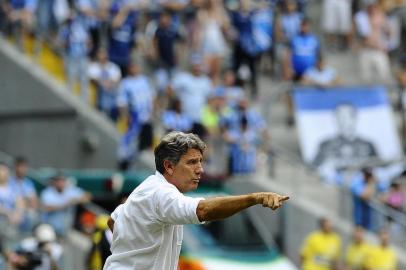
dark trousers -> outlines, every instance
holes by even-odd
[[[372,229],[371,217],[372,219],[372,210],[368,203],[368,202],[365,201],[354,195],[353,199],[354,205],[353,204],[354,210],[353,208],[354,219],[355,225],[359,225],[368,230]]]
[[[139,137],[139,142],[138,149],[141,151],[152,147],[153,141],[153,127],[151,123],[147,122],[148,123],[143,123],[141,126]]]
[[[237,74],[238,70],[243,64],[247,65],[249,69],[251,74],[250,80],[251,92],[251,96],[256,98],[257,94],[257,68],[258,56],[253,56],[245,52],[237,42],[235,45],[234,43],[233,58],[233,69],[236,74]]]

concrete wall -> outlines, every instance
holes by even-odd
[[[0,40],[0,149],[11,155],[24,155],[30,160],[30,164],[33,168],[46,166],[60,168],[114,168],[116,163],[116,149],[119,136],[113,125],[102,115],[89,107],[66,90],[62,85],[47,74],[38,66],[9,46],[4,40]]]

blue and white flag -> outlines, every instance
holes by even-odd
[[[390,162],[401,158],[401,145],[397,134],[391,109],[387,96],[385,88],[378,86],[372,87],[341,87],[324,90],[314,88],[296,87],[293,92],[300,143],[303,159],[307,163],[318,168],[322,175],[332,175],[338,171],[351,167],[363,166],[372,160],[377,161]]]

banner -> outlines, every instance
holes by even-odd
[[[390,105],[385,88],[378,86],[372,87],[340,88],[325,89],[298,87],[294,89],[293,97],[302,156],[305,162],[317,168],[324,177],[333,177],[337,171],[351,167],[362,166],[372,160],[385,162],[389,162],[401,158],[401,145],[396,130]]]

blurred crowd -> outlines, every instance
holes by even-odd
[[[283,2],[263,1],[198,1],[164,1],[108,0],[104,1],[88,0],[64,0],[52,1],[44,0],[24,1],[0,1],[0,24],[3,33],[12,37],[23,51],[25,36],[35,36],[36,43],[33,50],[39,52],[44,41],[63,57],[68,88],[73,89],[79,86],[83,101],[89,104],[89,82],[95,86],[97,94],[96,106],[114,122],[124,121],[126,128],[118,150],[119,168],[128,169],[140,150],[150,149],[156,137],[169,130],[191,131],[205,138],[226,141],[229,163],[213,170],[221,171],[228,170],[228,174],[254,172],[256,162],[256,151],[260,145],[265,145],[269,136],[263,118],[250,104],[258,98],[257,73],[258,60],[261,54],[271,55],[275,7],[283,6]],[[304,9],[304,1],[298,1],[299,5]]]
[[[90,201],[91,195],[79,188],[70,184],[64,176],[59,174],[50,178],[46,187],[42,189],[41,193],[37,194],[37,190],[32,180],[27,177],[28,163],[24,157],[17,157],[14,162],[12,173],[8,164],[0,163],[0,241],[3,247],[2,254],[5,261],[0,262],[0,270],[8,265],[14,269],[59,269],[60,260],[64,250],[57,240],[63,240],[72,229],[75,223],[76,212],[76,206]]]
[[[392,84],[396,81],[403,92],[399,105],[406,107],[406,59],[402,54],[405,44],[403,40],[402,10],[406,5],[403,0],[323,0],[320,29],[314,27],[320,22],[310,19],[307,8],[311,1],[300,0],[58,0],[0,0],[0,33],[12,38],[17,46],[24,52],[27,37],[34,38],[34,55],[39,55],[45,43],[63,58],[67,87],[72,91],[78,86],[84,103],[90,104],[89,84],[96,89],[96,108],[115,123],[124,121],[126,127],[117,150],[118,166],[121,170],[128,170],[141,151],[153,148],[155,138],[168,131],[177,130],[199,134],[209,145],[206,173],[213,176],[226,176],[256,172],[258,152],[264,152],[271,160],[272,154],[269,128],[256,105],[262,101],[259,86],[259,72],[264,71],[275,80],[324,88],[345,84],[345,79],[325,61],[332,54],[349,51],[358,53],[360,66],[360,82]],[[26,160],[17,158],[13,172],[9,177],[9,166],[0,164],[0,219],[8,224],[2,232],[16,228],[29,233],[40,224],[49,224],[57,237],[63,237],[72,225],[73,206],[89,201],[89,195],[80,189],[70,186],[62,175],[53,177],[48,186],[38,197],[31,181],[26,178]],[[395,182],[381,190],[370,171],[365,171],[351,186],[354,203],[354,223],[368,229],[373,227],[369,202],[376,198],[395,210],[405,211],[406,196],[401,185]],[[292,103],[289,99],[286,106],[291,110],[286,120],[289,125],[294,124]],[[95,242],[108,237],[102,227],[95,238]],[[15,253],[6,258],[20,258]]]
[[[226,175],[255,172],[257,150],[262,149],[266,154],[270,153],[269,132],[263,117],[254,107],[260,100],[258,85],[258,69],[268,63],[268,73],[278,80],[320,87],[330,87],[344,82],[333,68],[326,64],[325,55],[339,51],[354,50],[359,54],[361,79],[367,83],[380,82],[390,83],[394,76],[391,70],[390,54],[400,50],[402,24],[398,14],[404,5],[403,1],[375,0],[322,0],[321,29],[314,31],[311,27],[319,22],[310,20],[307,9],[309,2],[304,0],[183,0],[99,0],[1,0],[0,5],[0,32],[12,37],[21,50],[25,50],[24,42],[27,36],[35,37],[34,54],[40,52],[44,42],[63,58],[68,89],[79,87],[83,101],[89,104],[89,83],[96,87],[96,107],[115,122],[125,123],[125,130],[117,153],[119,166],[123,170],[128,169],[140,150],[151,149],[155,139],[168,130],[192,131],[212,143],[221,141],[227,144],[225,151],[228,162],[219,162],[215,153],[210,158],[215,166],[209,166],[214,174],[227,171]],[[288,101],[289,114],[286,123],[294,124],[292,102]],[[399,81],[403,83],[404,72],[399,72]]]

